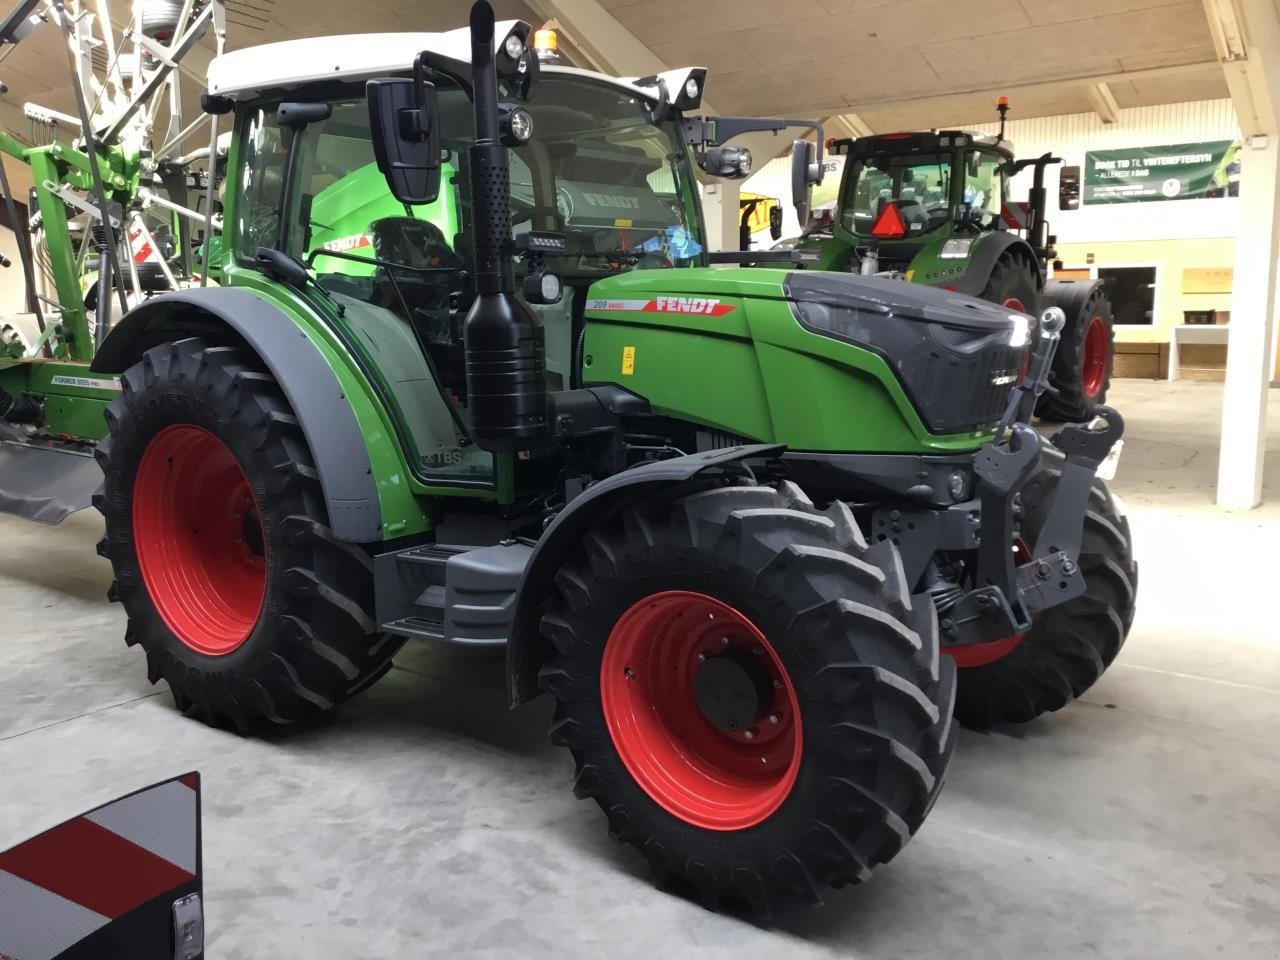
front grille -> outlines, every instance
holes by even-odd
[[[997,422],[1003,413],[1011,390],[1023,366],[1028,348],[1009,346],[1014,324],[1007,309],[958,294],[894,280],[849,275],[796,272],[788,276],[787,291],[796,318],[806,329],[871,350],[883,358],[893,370],[928,430],[934,433],[953,433],[979,430]]]

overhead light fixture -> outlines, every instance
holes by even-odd
[[[43,0],[22,0],[0,23],[0,43],[15,44],[25,39],[47,20],[37,10]]]

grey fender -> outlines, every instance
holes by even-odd
[[[547,646],[539,631],[539,620],[543,602],[553,591],[555,573],[589,528],[625,495],[630,496],[690,481],[707,470],[750,459],[774,458],[785,449],[784,445],[759,444],[738,446],[648,463],[613,475],[591,486],[560,511],[538,540],[525,568],[519,587],[516,612],[507,651],[508,689],[512,708],[539,695],[538,673],[547,652]]]
[[[976,244],[966,273],[957,286],[959,292],[977,297],[983,293],[999,260],[1006,252],[1013,251],[1033,265],[1039,262],[1033,249],[1027,241],[1013,233],[1002,231],[996,231],[985,236]],[[1036,268],[1037,286],[1043,285],[1041,272]]]
[[[376,484],[358,422],[334,372],[319,351],[291,319],[277,307],[250,292],[226,288],[201,288],[155,296],[126,315],[104,340],[91,366],[92,371],[119,374],[139,360],[145,351],[160,344],[228,329],[262,360],[281,387],[292,408],[312,452],[334,536],[341,541],[366,543],[382,540],[380,505]]]

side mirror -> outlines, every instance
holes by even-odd
[[[1077,210],[1080,206],[1081,192],[1081,171],[1079,166],[1066,166],[1060,171],[1059,192],[1059,209],[1065,211]]]
[[[774,205],[769,209],[769,230],[771,238],[775,241],[779,241],[782,237],[783,221],[783,212],[781,206]]]
[[[380,79],[367,81],[366,94],[375,158],[392,194],[400,203],[415,205],[431,203],[439,196],[441,173],[441,144],[438,100],[435,86],[419,74],[413,79]]]
[[[802,140],[794,140],[792,147],[791,170],[792,199],[802,230],[807,224],[809,213],[810,185],[813,181],[811,167],[815,162],[815,148],[813,144]]]

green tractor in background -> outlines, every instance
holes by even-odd
[[[901,850],[935,804],[956,742],[955,718],[978,727],[1029,720],[1082,694],[1116,657],[1135,614],[1136,569],[1126,520],[1096,472],[1124,431],[1120,415],[1104,406],[1092,425],[1067,425],[1052,445],[1027,424],[1048,378],[1062,323],[920,286],[830,271],[711,268],[760,254],[709,255],[695,170],[741,172],[748,164],[726,141],[746,131],[785,129],[792,121],[696,117],[707,72],[696,67],[633,80],[540,64],[524,22],[495,23],[488,3],[474,4],[469,32],[316,38],[240,50],[212,61],[205,110],[231,119],[221,286],[159,294],[125,315],[89,361],[0,357],[1,425],[0,508],[54,523],[77,505],[62,496],[96,460],[106,535],[100,546],[151,682],[166,681],[183,713],[242,730],[316,717],[371,686],[406,641],[504,649],[512,707],[548,692],[557,702],[551,737],[575,757],[574,793],[600,804],[613,836],[641,850],[657,878],[713,907],[744,905],[763,917],[822,897],[828,885],[860,882]],[[798,144],[793,175],[802,185],[819,179],[821,147]]]
[[[1056,256],[1048,224],[1044,179],[1046,167],[1062,161],[1049,155],[1018,161],[1002,132],[1008,104],[1001,100],[1002,131],[998,137],[954,131],[898,133],[831,142],[831,151],[846,158],[831,236],[802,241],[797,248],[817,256],[816,269],[901,277],[911,282],[977,296],[1032,315],[1049,306],[1061,307],[1067,318],[1048,390],[1039,403],[1036,412],[1049,421],[1086,421],[1106,398],[1114,360],[1113,312],[1101,280],[1046,280],[1047,266]],[[1027,203],[1009,202],[1008,183],[1015,174],[1029,167],[1034,169],[1034,184]]]

